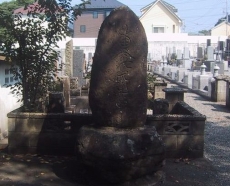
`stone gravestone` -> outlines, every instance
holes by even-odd
[[[183,57],[183,61],[182,59],[183,63],[182,67],[186,69],[190,69],[191,67],[190,52],[188,47],[184,47]]]
[[[94,57],[91,75],[89,98],[90,106],[95,117],[95,121],[98,125],[120,127],[118,128],[127,127],[143,126],[146,119],[147,93],[147,85],[146,81],[147,71],[147,60],[146,58],[148,49],[145,32],[140,27],[138,19],[133,20],[131,16],[127,13],[127,17],[133,24],[120,20],[116,17],[110,17],[110,20],[106,20],[102,25],[98,38],[97,46]],[[119,18],[122,15],[118,14]],[[121,14],[126,13],[122,11]]]
[[[182,51],[178,49],[177,52],[177,59],[180,60],[182,59]]]
[[[213,47],[209,46],[207,48],[207,60],[209,61],[213,61],[214,59],[214,51]]]
[[[176,47],[174,45],[173,49],[173,53],[176,53]]]
[[[84,126],[79,130],[76,149],[85,164],[92,168],[99,177],[111,183],[119,183],[138,178],[150,174],[154,174],[162,164],[164,157],[164,146],[161,139],[153,126],[146,126],[147,98],[147,41],[144,29],[137,16],[127,7],[120,7],[111,12],[106,18],[100,28],[96,49],[93,62],[90,85],[89,101],[95,123],[90,126]]]
[[[73,77],[78,77],[78,83],[79,87],[83,87],[81,86],[85,85],[85,79],[83,78],[84,66],[84,55],[83,50],[73,50]]]
[[[182,60],[182,51],[178,49],[177,52],[177,66],[179,66],[183,63]]]
[[[198,59],[202,59],[203,57],[203,48],[202,47],[198,47],[197,50],[197,57]]]
[[[188,47],[184,47],[183,59],[185,59],[185,60],[190,58],[189,53],[189,48]]]
[[[65,55],[65,67],[64,65],[65,70],[64,72],[66,73],[64,74],[70,77],[74,76],[73,75],[73,40],[69,40],[71,41],[67,42],[66,46]]]

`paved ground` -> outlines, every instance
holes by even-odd
[[[207,116],[207,121],[205,131],[205,158],[193,160],[185,159],[171,160],[167,160],[163,170],[165,174],[164,183],[165,186],[217,186],[221,185],[226,186],[230,185],[230,125],[229,121],[230,117],[230,111],[225,107],[224,103],[214,103],[206,100],[197,94],[191,93],[185,93],[185,101],[201,113]],[[77,186],[84,185],[97,186],[108,185],[97,180],[97,178],[88,171],[84,169],[74,157],[61,157],[49,156],[27,155],[10,155],[6,153],[5,145],[0,145],[1,150],[0,151],[0,185],[5,186],[59,186],[63,185],[68,186],[78,185]],[[129,186],[138,185],[138,186],[145,185],[147,186],[147,180],[138,180]]]

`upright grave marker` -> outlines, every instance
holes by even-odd
[[[147,58],[148,46],[146,36],[144,31],[142,28],[138,19],[134,19],[130,14],[124,11],[119,13],[111,15],[110,19],[106,19],[102,25],[99,34],[96,51],[94,57],[91,75],[89,98],[90,106],[95,117],[95,121],[97,124],[105,126],[128,127],[143,126],[146,119],[147,91],[147,84],[146,80],[147,72]]]
[[[145,176],[154,173],[159,170],[164,159],[165,149],[163,143],[154,126],[149,126],[145,125],[146,120],[147,104],[147,40],[144,29],[137,16],[127,7],[121,7],[116,9],[106,18],[101,26],[99,33],[96,51],[94,57],[91,75],[89,101],[94,121],[92,125],[82,127],[79,131],[77,143],[77,151],[85,164],[91,167],[99,177],[106,180],[110,183],[119,183]],[[149,186],[154,183],[151,177]]]

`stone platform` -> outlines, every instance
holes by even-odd
[[[75,146],[76,134],[82,126],[88,126],[93,123],[93,118],[91,114],[72,114],[64,113],[60,114],[28,113],[22,113],[16,110],[8,114],[9,145],[8,147],[10,153],[31,153],[52,154],[73,155]],[[146,125],[155,126],[158,133],[162,138],[166,146],[166,157],[171,158],[189,157],[196,158],[203,157],[204,145],[204,130],[206,117],[194,109],[184,102],[179,102],[174,107],[170,114],[158,115],[147,115]],[[47,123],[57,121],[57,120],[64,123],[64,127],[59,126],[51,128],[50,129],[46,127]]]
[[[77,153],[84,163],[86,165],[91,169],[101,178],[106,180],[111,183],[117,183],[122,182],[147,175],[157,171],[162,167],[163,162],[165,158],[165,148],[160,137],[157,132],[154,126],[145,126],[136,128],[120,129],[112,127],[96,127],[94,125],[90,126],[85,126],[80,129],[78,134],[77,141]]]

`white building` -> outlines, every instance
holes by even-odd
[[[217,25],[211,29],[211,35],[214,36],[229,36],[230,34],[230,23],[228,23],[225,21],[223,21],[223,22]]]
[[[152,3],[148,5],[141,9],[142,16],[141,14],[140,19],[140,20],[147,34],[152,33],[179,33],[181,32],[182,20],[178,17],[176,8],[168,3],[162,0],[157,0]]]

